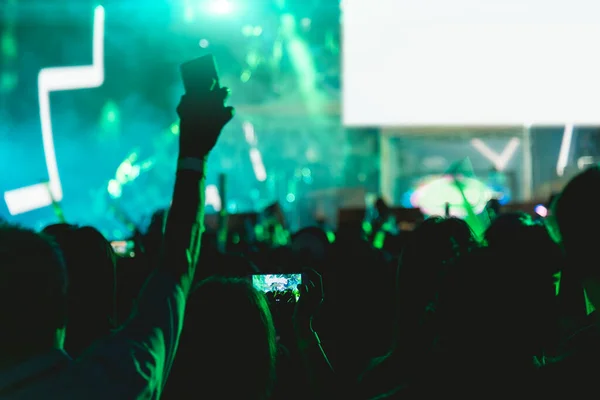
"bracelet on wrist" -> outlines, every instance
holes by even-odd
[[[177,171],[183,170],[194,171],[200,173],[204,173],[206,168],[206,158],[185,157],[179,158],[177,166]]]

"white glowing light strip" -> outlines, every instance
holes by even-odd
[[[51,198],[47,183],[42,183],[5,192],[4,197],[10,213],[12,215],[16,215],[47,206],[52,204],[52,198]]]
[[[504,171],[508,165],[515,153],[520,144],[520,140],[514,136],[509,142],[504,149],[500,154],[489,148],[481,139],[475,138],[471,140],[471,145],[477,150],[485,157],[494,164],[495,169],[500,172]]]
[[[249,145],[254,146],[256,145],[256,139],[255,130],[253,124],[249,122],[244,122],[243,126],[242,126],[244,133],[246,141]]]
[[[220,195],[218,189],[216,185],[207,185],[205,191],[205,205],[209,205],[213,207],[215,211],[220,211],[222,207],[222,203]]]
[[[104,23],[105,15],[103,6],[97,6],[94,11],[93,32],[93,64],[89,66],[81,66],[46,68],[41,70],[38,75],[38,88],[39,106],[42,134],[44,152],[49,179],[48,183],[37,184],[5,192],[4,196],[10,215],[15,215],[52,205],[52,196],[57,203],[63,199],[62,187],[58,170],[54,144],[49,96],[51,92],[101,87],[104,81]]]
[[[254,173],[258,181],[263,182],[266,180],[267,176],[266,170],[262,160],[262,156],[259,150],[255,148],[251,148],[249,152],[250,157]]]
[[[565,126],[557,163],[556,170],[557,174],[559,177],[563,176],[566,167],[568,163],[572,140],[574,127],[572,123]]]

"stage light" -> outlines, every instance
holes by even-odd
[[[588,156],[582,156],[584,157],[580,157],[577,161],[577,166],[579,170],[583,170],[587,168],[589,166],[595,164],[595,160],[594,157]]]
[[[259,54],[255,51],[249,51],[246,56],[246,63],[252,68],[256,68],[260,62],[260,58]]]
[[[17,42],[14,36],[10,33],[6,33],[2,35],[1,42],[1,51],[4,57],[9,58],[13,58],[17,56]]]
[[[293,14],[288,13],[281,15],[281,30],[284,35],[288,35],[294,33],[296,26],[296,20]]]
[[[250,80],[252,74],[251,71],[247,70],[246,70],[241,74],[240,79],[244,84]]]
[[[547,217],[548,213],[548,212],[547,208],[543,205],[539,204],[541,205],[537,205],[534,210],[537,215],[543,218]]]
[[[559,177],[562,177],[568,163],[572,142],[574,128],[573,124],[568,124],[564,130],[556,168],[556,172]]]
[[[312,163],[318,161],[319,156],[317,152],[314,147],[310,147],[306,150],[305,155],[305,159],[306,157],[307,161]]]
[[[410,196],[410,203],[412,207],[418,207],[427,215],[445,215],[446,202],[451,205],[451,215],[462,218],[466,217],[468,214],[464,206],[464,200],[460,192],[455,185],[451,176],[431,176],[422,181]],[[464,194],[476,214],[480,213],[484,210],[487,203],[492,197],[492,191],[481,181],[474,178],[462,177],[460,180],[465,187]]]
[[[242,126],[242,127],[246,141],[250,146],[256,146],[257,142],[255,131],[253,124],[249,122],[244,122]]]
[[[104,123],[112,124],[118,122],[119,118],[119,110],[117,105],[113,102],[109,101],[104,106],[102,112],[103,118],[102,118]]]
[[[1,74],[0,79],[0,93],[9,93],[17,87],[18,81],[18,75],[14,72],[10,71],[6,71]]]
[[[120,198],[122,194],[122,188],[120,183],[115,179],[111,179],[108,184],[107,190],[110,196],[114,199]]]
[[[193,22],[195,15],[193,7],[189,5],[187,5],[184,9],[184,18],[185,22],[189,23]]]
[[[250,25],[244,25],[242,29],[242,33],[243,35],[248,37],[253,35],[253,33],[254,27]]]
[[[258,149],[253,148],[249,151],[251,162],[255,176],[258,181],[262,182],[266,181],[267,177],[266,170],[262,159],[262,155]]]
[[[232,3],[228,0],[213,0],[210,4],[209,9],[211,13],[219,15],[225,15],[229,14],[233,11],[233,7]]]
[[[215,211],[220,211],[222,207],[222,201],[217,186],[212,184],[206,186],[205,191],[205,206],[212,206]]]

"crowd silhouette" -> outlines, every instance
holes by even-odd
[[[581,214],[581,204],[595,200],[600,182],[600,167],[594,166],[576,176],[550,203],[548,217],[534,220],[529,214],[495,211],[483,237],[477,237],[465,221],[451,217],[430,217],[412,231],[386,235],[384,246],[373,246],[372,236],[353,224],[340,225],[333,240],[321,227],[306,228],[283,241],[278,219],[272,217],[261,241],[239,243],[239,236],[223,252],[217,243],[224,238],[204,231],[204,190],[205,160],[234,111],[225,105],[228,89],[215,87],[201,96],[183,95],[180,105],[180,150],[172,203],[168,212],[157,213],[148,232],[136,239],[136,257],[119,257],[107,239],[94,228],[57,223],[38,232],[6,223],[0,225],[0,399],[325,399],[344,398],[361,400],[447,397],[480,398],[517,395],[581,397],[596,391],[595,364],[600,348],[596,307],[600,305],[600,271],[596,265],[597,239],[591,231],[600,220],[595,213]],[[253,274],[302,274],[302,283],[291,291],[262,293],[251,284]],[[380,220],[372,225],[379,230],[384,224]],[[385,214],[383,204],[379,203],[379,214]]]

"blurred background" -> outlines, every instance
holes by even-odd
[[[182,91],[178,69],[180,63],[208,53],[217,56],[222,84],[232,89],[230,103],[237,108],[237,118],[227,127],[209,161],[207,200],[210,213],[224,207],[231,213],[257,212],[278,201],[292,231],[311,224],[318,219],[335,226],[340,208],[369,207],[380,195],[390,206],[419,207],[427,214],[440,212],[446,203],[461,203],[443,181],[443,174],[458,160],[469,156],[474,178],[466,197],[474,204],[484,204],[493,197],[502,203],[541,204],[577,171],[600,160],[600,130],[586,127],[520,127],[465,129],[391,128],[372,127],[345,129],[341,123],[340,109],[343,6],[336,0],[103,0],[104,20],[93,18],[98,2],[86,0],[3,0],[0,6],[0,191],[4,193],[49,180],[43,143],[38,73],[45,68],[92,65],[103,70],[103,80],[92,88],[56,91],[49,95],[52,136],[63,195],[59,203],[68,222],[95,225],[110,239],[129,238],[133,227],[143,229],[153,212],[169,205],[173,183],[178,130],[175,108]],[[56,207],[47,206],[17,207],[6,194],[0,204],[0,217],[37,229],[56,221]],[[218,174],[227,176],[227,200],[221,204],[218,187]],[[93,60],[95,30],[97,45],[102,45],[101,59]]]

